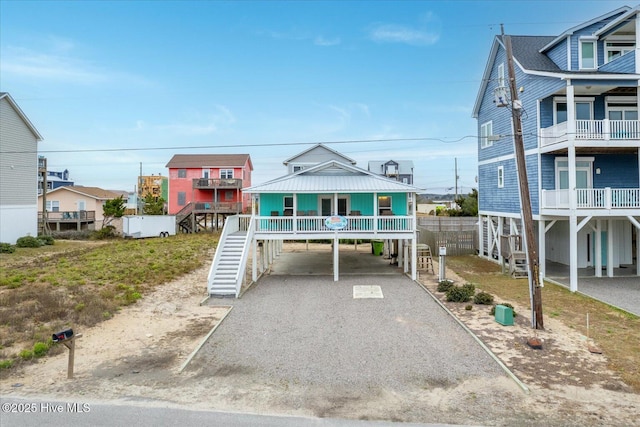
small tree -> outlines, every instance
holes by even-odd
[[[465,216],[472,217],[478,215],[478,193],[477,189],[472,189],[471,193],[466,196],[462,195],[456,198],[455,201],[459,208],[460,209],[451,209],[447,210],[449,216]]]
[[[162,197],[157,197],[157,198],[150,194],[147,194],[143,201],[143,214],[148,215],[163,215],[165,210],[165,201]]]
[[[112,222],[114,218],[119,218],[123,216],[125,212],[125,202],[123,196],[119,196],[119,197],[105,201],[103,208],[103,220],[102,227],[108,226]]]

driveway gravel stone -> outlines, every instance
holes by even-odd
[[[347,389],[360,394],[370,388],[384,387],[399,391],[417,388],[446,387],[471,378],[493,379],[507,376],[490,356],[414,282],[402,275],[368,276],[344,276],[337,282],[326,276],[265,276],[238,300],[210,300],[210,304],[233,304],[233,310],[193,361],[216,377],[251,376],[257,381]],[[353,288],[357,285],[379,285],[385,298],[379,299],[353,299]]]

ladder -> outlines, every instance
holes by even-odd
[[[427,272],[431,271],[432,274],[435,274],[434,270],[431,250],[429,245],[419,244],[417,247],[417,268],[422,270],[426,270]]]

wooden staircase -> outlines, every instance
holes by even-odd
[[[178,227],[181,232],[186,233],[193,233],[191,216],[194,208],[194,203],[188,203],[185,207],[180,210],[176,215],[176,222]]]
[[[522,251],[512,251],[509,257],[509,271],[512,277],[517,278],[528,278],[528,264],[527,260],[526,253]]]

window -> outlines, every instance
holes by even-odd
[[[505,87],[505,78],[504,63],[502,63],[498,65],[498,79],[497,79],[499,88],[500,87]]]
[[[586,98],[576,98],[575,105],[575,116],[576,120],[591,120],[593,116],[593,104],[594,98]],[[555,124],[563,123],[567,121],[567,106],[566,97],[554,99],[554,116]]]
[[[292,215],[293,213],[293,197],[291,196],[285,196],[283,200],[283,211],[284,215]]]
[[[223,179],[232,179],[233,177],[233,169],[221,169],[220,172],[220,178]]]
[[[202,178],[205,179],[209,179],[210,174],[210,170],[208,169],[202,169]]]
[[[47,212],[59,212],[60,208],[59,203],[59,201],[51,200],[47,200],[46,203],[46,208]]]
[[[392,203],[391,196],[379,196],[378,199],[378,205],[379,215],[387,215],[392,213]]]
[[[635,50],[635,42],[632,40],[626,40],[624,41],[609,41],[605,42],[605,64],[615,59]]]
[[[293,171],[294,173],[299,171],[304,169],[303,168],[302,166],[293,166]]]
[[[186,169],[178,169],[178,178],[186,178],[187,176]]]
[[[493,142],[491,141],[489,137],[493,135],[492,126],[492,120],[481,125],[480,134],[480,140],[481,148],[486,148],[492,146]]]
[[[579,57],[579,69],[596,69],[596,40],[580,40]]]
[[[499,166],[498,169],[498,188],[503,188],[504,186],[504,168],[503,166]]]
[[[177,196],[178,205],[181,206],[185,206],[186,204],[186,192],[178,192]]]
[[[224,200],[227,201],[233,201],[234,197],[234,191],[232,190],[226,190],[224,193]]]

